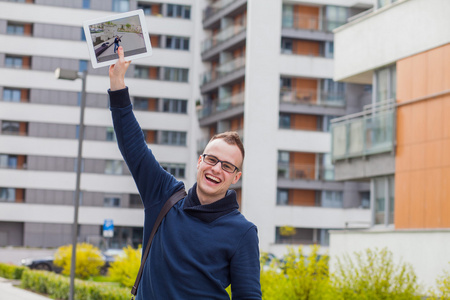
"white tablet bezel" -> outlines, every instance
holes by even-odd
[[[90,26],[121,19],[128,18],[138,17],[143,37],[144,44],[143,47],[139,48],[138,53],[133,53],[138,49],[127,49],[127,45],[122,42],[120,45],[124,48],[125,60],[129,61],[152,55],[152,50],[148,30],[143,11],[142,9],[124,13],[112,15],[82,22],[90,57],[93,68],[98,68],[111,65],[116,63],[118,59],[118,54],[107,56],[104,61],[99,61],[95,52],[96,45],[94,46],[90,30]],[[113,38],[108,47],[113,47],[114,43]],[[104,53],[100,53],[99,56],[103,54]]]

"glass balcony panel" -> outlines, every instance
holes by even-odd
[[[364,124],[362,119],[360,119],[348,124],[350,137],[349,142],[348,154],[353,155],[360,155],[363,153],[364,147],[363,140]]]
[[[217,1],[212,3],[211,5],[207,6],[203,12],[203,19],[204,19],[208,18],[217,13],[228,6],[232,3],[236,1],[237,0],[220,0],[222,1]]]
[[[202,108],[198,110],[198,118],[201,119],[219,112],[239,106],[244,104],[245,95],[244,91],[240,93],[226,98],[221,98],[215,101],[211,101],[206,103]]]
[[[280,93],[280,101],[282,102],[298,104],[316,105],[321,106],[326,106],[341,107],[345,106],[345,98],[343,92],[327,92],[321,91],[317,92],[317,90],[313,89],[301,89],[281,88]]]
[[[371,153],[383,151],[386,149],[392,149],[393,119],[393,112],[384,112],[369,117],[365,119],[366,124],[365,125],[366,147],[367,151]]]
[[[341,158],[346,156],[347,154],[347,124],[345,123],[341,123],[343,124],[339,124],[333,125],[331,130],[332,132],[332,145],[333,157],[336,158]]]

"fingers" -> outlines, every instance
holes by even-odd
[[[118,51],[119,60],[122,62],[123,60],[124,62],[124,51],[122,46],[119,46]]]

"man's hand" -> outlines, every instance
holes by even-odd
[[[110,90],[113,91],[123,89],[126,87],[124,80],[125,74],[131,62],[132,61],[125,61],[124,56],[124,51],[122,46],[119,46],[118,51],[119,60],[114,64],[109,67],[110,86]]]

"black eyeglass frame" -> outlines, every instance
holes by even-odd
[[[221,168],[226,172],[232,174],[237,171],[238,172],[241,170],[233,164],[227,161],[223,161],[217,158],[216,156],[207,154],[202,154],[202,161],[209,165],[213,166],[217,165],[217,163],[221,162]],[[214,164],[212,164],[210,163],[205,161],[205,157],[211,157],[218,161]],[[230,165],[234,167],[235,169],[231,172],[225,169],[223,163],[229,164]]]

